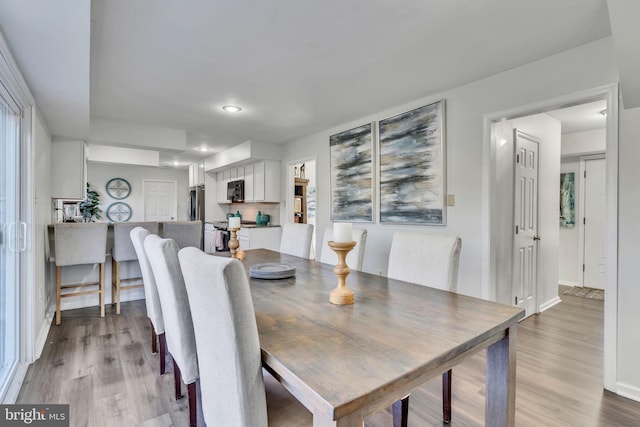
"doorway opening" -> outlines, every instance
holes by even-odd
[[[290,222],[312,224],[313,228],[310,255],[310,259],[316,259],[316,210],[317,192],[316,169],[316,158],[307,158],[291,161],[287,163],[287,187],[286,189],[287,197],[285,205],[286,209],[286,219],[283,223]]]
[[[606,202],[605,238],[604,285],[607,296],[604,305],[604,388],[614,391],[616,386],[617,334],[617,204],[618,134],[617,120],[618,110],[618,85],[611,85],[534,104],[485,115],[484,157],[483,198],[486,202],[483,206],[483,243],[489,258],[483,268],[483,291],[490,299],[513,305],[511,277],[513,273],[512,252],[512,221],[504,222],[504,212],[513,216],[513,191],[504,191],[505,181],[512,183],[512,179],[505,180],[505,176],[512,177],[500,157],[501,151],[509,150],[509,140],[501,137],[500,131],[507,127],[505,123],[522,118],[543,117],[560,121],[552,117],[556,111],[600,101],[605,103],[606,115],[599,114],[605,119],[606,168],[605,172]],[[560,165],[561,153],[559,144],[554,149],[550,143],[545,150],[545,138],[541,138],[540,152],[541,162],[539,195],[553,197],[553,202],[540,200],[539,221],[547,223],[547,231],[540,230],[540,243],[538,248],[539,272],[536,312],[541,312],[559,302],[558,290],[559,227],[560,215],[559,201]],[[549,150],[558,152],[545,161],[545,153],[549,155]],[[509,202],[510,210],[505,211],[505,200]],[[549,279],[543,279],[541,274],[549,274]],[[542,183],[543,178],[550,180],[547,184]]]

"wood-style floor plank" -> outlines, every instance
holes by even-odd
[[[99,309],[93,308],[62,312],[62,326],[52,326],[41,358],[30,367],[18,398],[18,403],[71,403],[72,426],[188,426],[188,404],[185,398],[177,401],[173,398],[173,374],[169,356],[166,375],[159,376],[158,354],[152,354],[149,341],[150,330],[143,300],[122,303],[122,314],[117,316],[111,306],[107,306],[107,317],[99,318]],[[579,297],[560,295],[563,302],[539,315],[530,317],[520,323],[518,338],[516,406],[516,426],[640,426],[640,403],[604,391],[602,387],[603,327],[603,302]],[[486,365],[486,353],[480,352],[453,369],[453,410],[451,426],[482,426],[484,422]],[[409,427],[441,426],[441,380],[439,376],[412,393],[410,400]],[[389,410],[366,419],[367,427],[388,427],[392,425]]]

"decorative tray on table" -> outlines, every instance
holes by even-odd
[[[263,279],[282,279],[294,276],[296,272],[296,267],[285,263],[264,263],[262,264],[256,264],[250,267],[250,276],[254,278]]]

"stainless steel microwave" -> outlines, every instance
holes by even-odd
[[[244,202],[244,180],[237,180],[228,182],[227,189],[227,200],[234,202]]]

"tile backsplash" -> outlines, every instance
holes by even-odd
[[[233,203],[229,205],[228,212],[235,213],[236,211],[240,211],[243,221],[255,221],[259,210],[263,214],[268,214],[271,218],[270,224],[276,225],[280,225],[280,204],[276,203]]]

